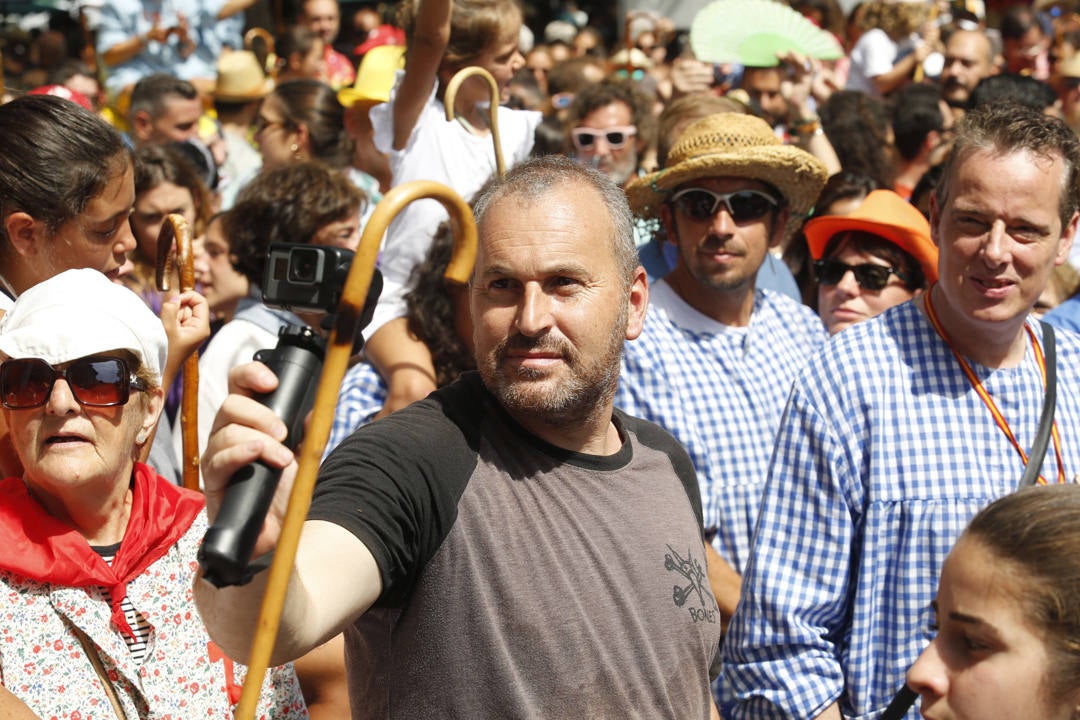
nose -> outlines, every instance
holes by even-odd
[[[116,240],[114,246],[114,255],[119,259],[124,257],[129,253],[135,250],[137,244],[131,226],[130,222],[123,222],[117,232]]]
[[[511,66],[514,72],[516,72],[525,66],[526,62],[524,57],[520,51],[516,51],[511,59]]]
[[[46,406],[46,412],[52,415],[61,416],[74,413],[78,411],[79,405],[75,399],[67,382],[64,378],[58,377],[53,384]]]
[[[948,680],[945,666],[938,649],[938,640],[934,639],[924,650],[913,665],[909,668],[906,679],[908,687],[922,697],[922,708],[926,708],[937,698],[944,697],[948,690]]]
[[[720,203],[710,222],[710,225],[714,233],[723,236],[727,236],[733,234],[737,225],[731,215],[727,207],[724,203]]]
[[[857,282],[853,270],[849,269],[845,272],[836,286],[838,290],[852,297],[858,295],[861,289]]]
[[[527,283],[523,290],[516,320],[517,329],[522,334],[529,337],[537,337],[548,331],[552,327],[551,299],[538,283]]]
[[[982,254],[987,264],[992,267],[996,267],[1008,262],[1008,238],[1003,221],[995,221],[990,228],[982,248]]]

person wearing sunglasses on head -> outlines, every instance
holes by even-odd
[[[161,322],[137,295],[93,269],[68,270],[23,292],[0,323],[0,404],[24,472],[0,481],[0,683],[41,717],[79,718],[96,705],[104,717],[230,717],[246,672],[212,645],[191,597],[197,547],[207,528],[202,495],[175,486],[137,460],[163,407],[162,373],[168,342]],[[307,718],[304,702],[291,666],[269,670],[259,709],[272,718]]]
[[[660,424],[688,448],[698,476],[704,511],[704,526],[715,550],[734,571],[723,589],[715,588],[722,612],[731,613],[738,596],[738,576],[749,557],[750,541],[771,446],[792,379],[811,354],[826,341],[824,329],[813,311],[789,296],[759,287],[758,273],[770,251],[802,221],[826,181],[826,168],[808,152],[782,143],[765,121],[750,115],[716,112],[688,125],[666,155],[665,168],[632,181],[626,190],[632,207],[639,216],[657,218],[678,254],[674,270],[652,285],[649,310],[640,339],[626,345],[616,402],[624,411]]]
[[[632,81],[612,78],[586,87],[577,93],[569,111],[568,131],[574,158],[599,170],[621,187],[638,174],[643,156],[654,130],[654,123],[647,98],[635,87]]]
[[[929,284],[937,280],[938,250],[931,239],[929,223],[915,207],[890,190],[872,191],[852,214],[844,216],[824,216],[810,220],[804,227],[812,257],[815,280],[818,284],[818,312],[831,335],[854,324],[870,318],[923,292]]]

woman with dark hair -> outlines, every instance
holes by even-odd
[[[921,716],[928,718],[1017,720],[1031,718],[1046,720],[1075,720],[1080,714],[1080,487],[1074,484],[1029,487],[993,502],[974,517],[944,562],[931,627],[934,637],[907,674],[907,685],[921,696]]]
[[[870,318],[923,292],[937,277],[938,252],[930,237],[930,225],[922,214],[893,191],[884,189],[872,191],[853,212],[842,216],[825,216],[809,221],[804,228],[814,262],[815,278],[818,284],[818,311],[830,334],[834,334],[854,324]]]
[[[293,162],[307,160],[317,160],[335,169],[345,169],[353,158],[353,142],[345,129],[345,110],[339,101],[336,92],[327,84],[313,79],[299,79],[279,84],[264,100],[256,122],[255,138],[259,145],[265,171]]]
[[[879,187],[892,188],[896,174],[891,123],[887,108],[883,101],[858,91],[842,90],[833,93],[819,109],[822,127],[839,160],[842,170],[860,173],[872,177]]]
[[[28,95],[0,106],[0,310],[7,310],[24,291],[68,269],[96,269],[115,282],[133,268],[127,256],[137,245],[129,220],[135,201],[133,158],[121,135],[97,116],[68,100],[48,95]],[[208,336],[209,328],[205,300],[195,293],[185,293],[166,302],[161,309],[162,322],[169,337],[169,355],[162,373],[165,386],[172,384],[187,356]],[[8,430],[0,417],[0,468],[7,476],[21,473],[21,464],[10,447]]]
[[[807,220],[827,215],[846,215],[854,210],[868,194],[879,187],[876,181],[864,174],[848,171],[842,171],[833,175],[829,178]],[[813,263],[805,233],[800,229],[791,239],[783,251],[783,261],[791,271],[799,288],[803,303],[816,310],[817,306],[817,286],[813,273]]]

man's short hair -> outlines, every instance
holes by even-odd
[[[1042,112],[1056,103],[1057,95],[1050,85],[1032,77],[1011,73],[1004,73],[983,78],[973,89],[968,100],[968,110],[983,105],[998,105],[1004,103],[1014,103],[1024,105],[1037,111]]]
[[[478,227],[482,225],[484,217],[491,207],[507,198],[521,199],[528,202],[542,200],[556,188],[568,186],[573,183],[583,184],[592,188],[601,196],[613,229],[613,234],[610,240],[616,262],[628,290],[639,262],[634,238],[632,215],[624,192],[603,173],[561,155],[550,155],[533,159],[514,167],[502,177],[492,181],[482,188],[474,201],[474,213]]]
[[[909,161],[914,159],[918,154],[930,132],[941,132],[944,127],[944,118],[939,105],[940,92],[937,87],[926,84],[910,84],[895,92],[892,114],[892,125],[894,133],[894,145],[902,158]]]
[[[973,153],[979,151],[990,151],[1005,153],[1027,152],[1045,159],[1062,158],[1064,167],[1059,207],[1062,231],[1077,210],[1080,196],[1080,140],[1064,122],[1023,105],[1008,103],[1001,105],[983,105],[966,113],[957,126],[953,149],[945,163],[944,175],[934,192],[939,208],[946,203],[955,167]]]
[[[145,111],[153,118],[160,116],[164,111],[167,100],[172,97],[179,97],[186,100],[193,100],[199,97],[196,88],[190,82],[165,73],[159,73],[147,76],[138,81],[132,89],[129,115],[131,119],[139,112]]]

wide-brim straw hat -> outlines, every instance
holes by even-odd
[[[698,120],[689,126],[669,152],[666,167],[658,171],[632,180],[626,189],[630,204],[637,214],[648,217],[657,216],[660,208],[673,191],[695,180],[717,177],[732,177],[756,180],[772,186],[784,197],[791,212],[788,229],[789,234],[799,226],[816,201],[826,181],[828,173],[824,165],[812,155],[796,147],[784,144],[766,122],[754,116],[736,113],[717,113]]]
[[[254,52],[242,50],[236,50],[221,55],[217,67],[217,78],[212,99],[224,102],[249,102],[263,98],[275,89],[274,80],[265,74]]]
[[[932,242],[930,225],[920,211],[893,191],[885,189],[872,191],[853,212],[847,215],[823,216],[815,218],[806,223],[803,229],[807,239],[811,256],[816,260],[822,258],[830,240],[839,233],[851,231],[862,231],[881,238],[894,244],[916,259],[929,283],[935,282],[938,277],[938,247]]]

